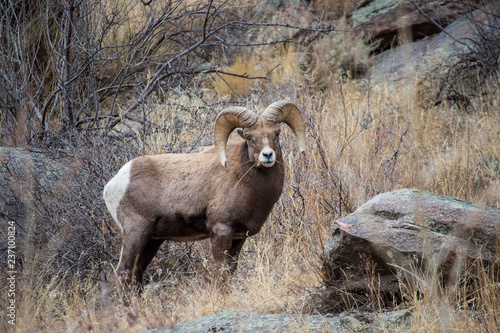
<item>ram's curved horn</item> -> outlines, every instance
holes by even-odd
[[[280,101],[272,104],[268,106],[266,110],[264,111],[263,116],[266,120],[278,123],[283,122],[287,124],[292,130],[298,140],[300,152],[305,152],[306,148],[306,132],[305,128],[306,126],[301,112],[299,108],[293,103],[289,101]]]
[[[231,107],[223,110],[219,115],[216,120],[214,128],[214,145],[221,164],[225,167],[226,165],[226,147],[229,135],[236,128],[243,128],[251,126],[257,121],[257,115],[249,109],[244,107]]]

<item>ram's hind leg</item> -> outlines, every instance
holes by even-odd
[[[150,239],[138,259],[135,271],[135,279],[141,286],[143,282],[143,276],[148,266],[158,251],[164,240],[160,239]]]
[[[123,225],[123,241],[119,264],[116,270],[116,274],[121,284],[127,286],[133,283],[140,285],[142,284],[143,272],[151,260],[161,244],[160,240],[150,243],[151,229],[149,221],[142,217],[137,215],[132,218],[130,214]]]
[[[163,240],[150,239],[145,241],[147,242],[142,241],[134,247],[124,245],[122,248],[122,253],[120,262],[116,271],[119,278],[124,285],[137,284],[138,288],[142,286],[144,273],[146,271],[147,267],[154,257],[162,244]]]

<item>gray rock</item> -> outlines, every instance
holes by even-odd
[[[416,0],[415,2],[419,8],[418,10],[410,1],[386,0],[363,1],[358,8],[352,14],[353,26],[357,31],[362,32],[373,40],[377,40],[380,49],[386,49],[391,47],[397,40],[401,36],[401,32],[405,31],[403,39],[417,40],[434,34],[440,32],[440,28],[429,20],[429,18],[439,23],[440,27],[445,27],[461,16],[469,11],[469,7],[463,3],[455,1],[443,0]],[[424,16],[420,11],[421,9],[425,14]]]
[[[397,311],[379,314],[353,312],[327,316],[313,315],[309,316],[303,315],[279,314],[257,314],[239,310],[231,310],[224,312],[190,320],[186,322],[178,323],[163,328],[144,331],[141,333],[154,333],[185,332],[196,333],[200,332],[247,333],[273,332],[378,332],[380,328],[389,326],[403,328],[408,326],[410,318],[410,312],[406,310]]]
[[[399,294],[401,281],[411,282],[413,273],[428,275],[433,278],[439,277],[443,285],[454,285],[463,274],[465,266],[479,261],[485,267],[489,267],[495,257],[500,230],[500,210],[482,206],[466,201],[413,189],[403,189],[378,195],[360,207],[353,213],[337,221],[325,246],[326,262],[330,285],[343,288],[359,294],[369,293],[374,280],[380,292],[393,296]]]
[[[29,229],[29,221],[37,203],[37,197],[39,190],[53,187],[64,172],[65,167],[53,159],[47,158],[41,150],[24,148],[18,148],[0,147],[0,190],[2,194],[0,196],[0,219],[5,219],[9,221],[14,221],[24,230]]]
[[[483,9],[479,9],[466,17],[461,17],[449,25],[442,31],[431,37],[390,49],[375,56],[372,67],[367,73],[365,77],[373,85],[386,88],[392,92],[407,87],[410,92],[415,90],[415,85],[419,79],[425,77],[430,73],[445,69],[456,62],[460,53],[465,51],[467,47],[474,45],[476,34],[476,26],[477,22],[488,22],[488,20],[499,19],[488,14]]]
[[[375,1],[363,1],[360,5],[352,14],[353,23],[353,27],[357,27],[370,21],[374,19],[378,15],[384,14],[392,9],[396,8],[398,5],[395,0],[377,0]]]
[[[8,223],[15,227],[16,249],[16,267],[18,271],[32,271],[45,278],[64,275],[64,281],[70,281],[77,277],[82,278],[111,257],[110,253],[118,253],[114,250],[109,252],[101,250],[109,245],[103,245],[103,232],[98,223],[104,215],[105,206],[101,198],[104,180],[109,174],[97,155],[92,155],[90,150],[82,146],[81,150],[68,146],[60,149],[16,148],[0,147],[0,221],[5,227]],[[7,228],[0,228],[0,253],[7,253]],[[106,244],[116,244],[112,229],[105,239]],[[6,270],[7,260],[0,262],[0,269]]]

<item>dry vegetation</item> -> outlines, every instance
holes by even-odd
[[[463,112],[452,103],[423,108],[417,93],[388,94],[382,89],[367,88],[357,81],[319,67],[325,64],[322,53],[312,53],[314,68],[305,68],[299,48],[278,46],[261,47],[238,57],[223,70],[258,77],[267,75],[268,79],[245,80],[238,77],[215,74],[208,81],[205,74],[194,77],[192,83],[198,85],[200,94],[180,89],[169,94],[162,103],[152,99],[139,111],[147,115],[148,122],[141,125],[126,121],[110,135],[67,135],[50,143],[61,157],[79,164],[77,175],[71,175],[70,183],[58,193],[42,192],[43,206],[34,195],[25,204],[36,217],[58,211],[49,217],[52,228],[42,234],[69,232],[67,236],[46,237],[36,244],[36,253],[21,245],[23,266],[17,282],[17,325],[12,330],[1,311],[0,331],[17,332],[129,332],[165,326],[177,322],[230,309],[241,309],[261,313],[316,313],[327,307],[318,295],[323,289],[322,251],[331,226],[335,220],[351,212],[376,194],[400,188],[415,187],[500,208],[500,116],[497,95],[480,96],[475,105],[487,105],[472,112]],[[140,154],[193,151],[212,142],[212,126],[218,111],[230,101],[258,110],[279,99],[292,99],[301,107],[308,125],[308,152],[300,157],[293,134],[287,128],[282,138],[287,170],[284,192],[263,230],[245,244],[238,272],[224,290],[215,290],[204,278],[210,255],[208,242],[164,244],[148,270],[146,279],[149,283],[143,295],[133,299],[131,309],[126,309],[106,293],[102,283],[104,273],[116,265],[119,254],[120,236],[101,199],[102,186],[125,161]],[[416,288],[403,290],[405,302],[398,307],[411,309],[414,318],[409,331],[442,331],[491,332],[500,330],[500,285],[486,269],[477,266],[468,273],[480,275],[473,290],[462,291],[460,284],[448,291],[438,288],[436,280],[415,276],[419,282]],[[346,47],[337,43],[339,36],[332,32],[311,49]],[[89,249],[72,250],[64,248],[65,242],[80,242]],[[81,229],[64,229],[64,225],[81,222]],[[379,312],[376,292],[370,309]],[[65,256],[75,261],[70,268],[63,263]],[[398,331],[393,327],[382,327],[381,331]],[[364,50],[352,50],[353,54],[363,54]],[[352,303],[353,309],[360,308],[360,304]],[[77,238],[85,232],[85,239]]]

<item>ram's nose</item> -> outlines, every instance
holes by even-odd
[[[274,165],[275,161],[275,151],[269,148],[267,149],[262,150],[259,156],[259,161],[262,166],[266,167],[270,167]]]

